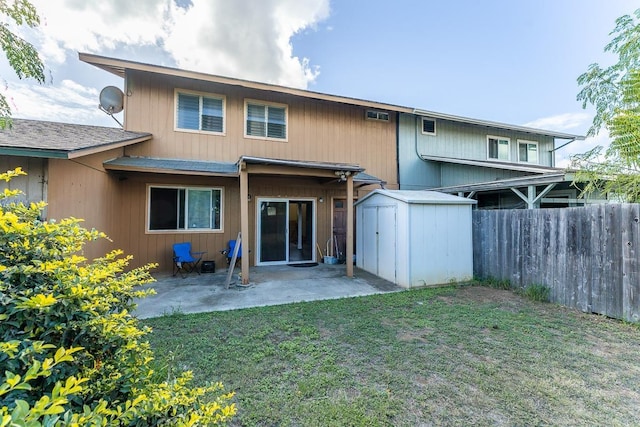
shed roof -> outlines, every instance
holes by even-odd
[[[376,195],[387,197],[409,204],[442,204],[449,205],[453,204],[468,205],[477,204],[476,200],[466,198],[443,193],[435,191],[423,190],[392,190],[378,189],[371,192],[359,200],[355,204],[357,205]]]
[[[126,131],[116,128],[22,119],[12,119],[12,127],[0,131],[0,154],[15,156],[70,159],[125,146],[152,139],[152,134],[148,133]]]

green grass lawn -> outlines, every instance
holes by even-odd
[[[366,297],[192,315],[176,314],[143,321],[155,331],[148,337],[159,358],[173,369],[192,369],[196,382],[222,381],[228,390],[235,390],[239,412],[233,425],[297,426],[536,425],[637,425],[640,421],[640,328],[598,316],[579,313],[551,304],[532,302],[508,291],[476,286],[416,290]]]

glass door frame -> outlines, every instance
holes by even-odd
[[[317,218],[317,199],[312,197],[291,197],[287,198],[277,197],[256,197],[256,204],[255,222],[256,226],[256,249],[255,266],[282,265],[293,263],[317,262],[316,254]],[[261,241],[262,237],[261,222],[261,206],[263,202],[286,202],[286,236],[285,234],[286,247],[285,251],[286,259],[282,261],[273,261],[261,262]],[[290,236],[291,230],[289,230],[289,209],[291,204],[298,202],[312,202],[312,240],[311,244],[312,254],[311,260],[294,261],[290,261]]]

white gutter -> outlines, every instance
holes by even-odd
[[[483,126],[520,132],[527,133],[549,136],[562,139],[585,140],[584,136],[565,133],[539,129],[523,126],[506,124],[504,123],[489,121],[458,116],[430,111],[414,108],[413,113],[418,116],[422,116],[439,119],[472,124]]]

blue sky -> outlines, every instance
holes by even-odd
[[[48,82],[43,87],[29,81],[19,81],[3,59],[0,63],[0,74],[6,83],[3,93],[10,98],[15,117],[116,126],[115,122],[97,109],[99,91],[106,85],[122,86],[122,80],[77,60],[78,51],[267,82],[475,118],[581,134],[586,133],[594,111],[582,109],[576,98],[579,88],[575,80],[592,63],[610,64],[615,58],[602,53],[617,18],[640,7],[636,0],[454,0],[444,1],[314,0],[156,0],[120,1],[33,0],[44,23],[38,30],[17,29],[40,50],[47,66]],[[607,141],[606,133],[585,142],[573,144],[558,154],[563,158]]]

